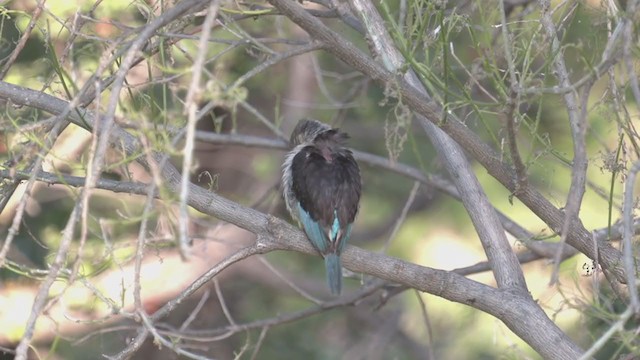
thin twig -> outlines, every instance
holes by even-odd
[[[171,312],[182,302],[218,274],[229,266],[248,257],[264,252],[265,248],[261,243],[255,243],[252,245],[241,249],[231,254],[214,266],[208,271],[196,280],[184,290],[175,298],[168,302],[150,317],[151,321],[159,320]],[[123,349],[111,358],[115,359],[126,359],[132,354],[140,348],[146,339],[149,333],[149,329],[145,328],[145,331],[139,331],[137,336]]]
[[[134,307],[138,313],[144,313],[143,302],[141,296],[141,281],[142,261],[144,257],[144,252],[146,244],[147,230],[150,216],[149,215],[153,208],[155,183],[151,183],[148,188],[140,226],[138,230],[138,234],[136,242],[136,248],[134,264]]]
[[[49,267],[49,273],[42,282],[37,293],[31,308],[32,308],[29,318],[25,325],[25,332],[16,348],[15,360],[26,360],[31,340],[35,331],[36,322],[41,315],[48,298],[50,289],[62,268],[66,260],[67,254],[74,236],[74,231],[76,224],[80,217],[82,202],[77,202],[67,222],[54,260]]]
[[[406,200],[400,215],[396,220],[392,231],[387,239],[384,244],[381,250],[382,253],[387,253],[387,252],[392,241],[395,237],[401,226],[404,222],[408,213],[408,211],[415,199],[421,182],[415,181],[409,195],[408,199]]]
[[[630,307],[636,314],[640,312],[640,302],[638,296],[638,289],[636,285],[635,276],[636,271],[635,260],[633,254],[633,244],[632,240],[633,232],[632,224],[633,210],[635,202],[634,193],[634,188],[636,177],[640,169],[640,161],[637,161],[628,172],[625,184],[624,202],[623,209],[624,232],[623,239],[623,259],[627,280],[627,284],[631,302]]]
[[[219,285],[219,283],[218,279],[214,277],[213,280],[214,288],[221,308],[225,317],[229,323],[231,325],[235,325],[236,323],[232,316],[230,311],[227,305]]]
[[[250,359],[253,360],[257,359],[257,356],[265,338],[268,331],[270,327],[268,326],[264,326],[261,331],[257,341],[254,347],[254,350]]]
[[[271,327],[295,321],[325,312],[328,310],[357,304],[383,287],[387,283],[381,280],[376,280],[354,292],[322,303],[322,304],[310,307],[299,311],[288,313],[265,319],[257,320],[249,322],[226,326],[221,328],[187,332],[185,335],[190,336],[216,336],[221,334],[234,333],[267,327]]]
[[[268,58],[257,66],[245,73],[237,79],[229,86],[227,91],[231,91],[239,87],[251,78],[257,75],[270,67],[280,63],[284,60],[289,58],[308,53],[321,48],[323,43],[312,41],[308,43],[297,47],[291,50],[285,52],[273,54]]]
[[[603,347],[604,347],[609,339],[616,333],[620,331],[624,331],[624,325],[629,319],[633,315],[634,311],[632,307],[628,307],[623,313],[619,315],[618,319],[603,335],[598,338],[588,350],[584,352],[578,360],[587,360],[592,359],[595,354]]]
[[[425,325],[427,332],[427,339],[426,346],[428,350],[428,355],[427,359],[435,360],[436,358],[433,349],[433,330],[430,319],[428,314],[427,307],[420,293],[414,290],[414,294],[415,294],[420,306],[421,312]]]
[[[179,329],[179,331],[183,331],[187,329],[190,325],[196,318],[200,312],[203,308],[209,298],[210,294],[210,290],[206,289],[203,294],[195,308],[193,309],[187,318],[182,324]]]
[[[184,107],[188,116],[186,128],[185,143],[183,151],[182,174],[180,190],[179,213],[178,223],[179,225],[179,238],[178,242],[181,255],[185,259],[190,258],[189,233],[188,235],[189,218],[187,200],[193,160],[193,152],[195,145],[195,133],[197,122],[197,114],[198,102],[201,96],[202,88],[200,83],[205,60],[205,56],[207,48],[207,43],[218,12],[218,1],[211,1],[208,8],[198,46],[199,50],[191,70],[192,76]]]
[[[574,155],[571,174],[572,174],[571,184],[564,211],[564,217],[560,231],[561,238],[560,243],[564,245],[574,224],[580,222],[579,215],[581,205],[585,190],[586,176],[588,161],[586,150],[586,112],[583,111],[584,117],[578,113],[579,105],[574,92],[567,92],[563,96],[569,120],[573,142],[573,149]],[[554,72],[560,85],[566,87],[570,86],[569,76],[565,63],[564,54],[561,50],[556,28],[551,17],[550,4],[549,0],[540,0],[541,12],[540,18],[542,27],[551,41],[551,53],[554,54],[553,63]],[[558,278],[559,260],[562,254],[559,249],[551,278],[551,284],[557,283]],[[585,94],[589,91],[590,87],[585,90]]]
[[[40,0],[37,5],[31,16],[29,23],[24,31],[15,47],[7,59],[0,71],[0,80],[4,79],[6,75],[16,60],[20,53],[21,53],[30,37],[33,30],[37,24],[37,22],[43,10],[46,0]]]
[[[185,350],[180,347],[176,342],[165,339],[157,330],[151,320],[146,313],[142,312],[139,315],[145,328],[152,334],[155,342],[163,345],[172,350],[177,354],[189,358],[197,360],[212,360],[211,358],[199,355]]]
[[[313,296],[298,286],[286,277],[279,271],[275,267],[271,265],[269,261],[262,256],[257,256],[258,260],[279,278],[283,281],[297,293],[301,296],[314,303],[318,305],[323,301]]]
[[[632,56],[632,52],[635,47],[633,43],[634,38],[633,34],[635,25],[637,16],[636,11],[638,0],[628,0],[627,5],[626,14],[622,22],[623,26],[623,45],[622,49],[625,66],[626,68],[628,81],[635,99],[637,107],[640,103],[640,85],[638,81],[638,76],[635,70],[635,62]]]

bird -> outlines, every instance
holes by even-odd
[[[351,152],[345,145],[348,138],[348,134],[319,121],[311,119],[301,119],[292,132],[289,143],[291,150],[286,154],[282,169],[283,193],[287,210],[303,229],[311,243],[324,259],[329,287],[332,295],[340,295],[342,286],[342,271],[340,256],[351,235],[352,225],[358,213],[362,187],[359,167]]]

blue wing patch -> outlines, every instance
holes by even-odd
[[[331,230],[330,235],[330,240],[334,242],[337,238],[339,234],[340,230],[340,225],[338,217],[337,212],[338,211],[334,210],[334,219]]]
[[[330,233],[330,237],[331,241],[337,241],[337,249],[340,253],[344,247],[344,246],[350,237],[351,228],[351,224],[347,224],[347,225],[343,230],[340,223],[338,217],[337,211],[334,210],[334,220],[331,229]]]
[[[343,231],[344,233],[341,240],[338,245],[338,249],[340,253],[341,253],[345,245],[348,241],[350,239],[350,235],[352,227],[352,224],[348,224]]]
[[[299,202],[297,205],[300,220],[308,237],[312,243],[322,254],[326,254],[328,249],[329,242],[323,229],[322,226],[312,219],[309,213],[303,209]],[[337,221],[337,219],[334,223],[334,228]]]
[[[341,291],[342,283],[342,273],[340,261],[340,254],[344,246],[349,239],[351,231],[351,224],[349,224],[342,230],[338,219],[337,212],[334,212],[334,219],[330,229],[330,239],[321,225],[312,219],[309,213],[303,209],[300,203],[296,203],[300,221],[308,238],[314,246],[324,257],[328,283],[332,294],[339,295]],[[332,241],[338,242],[334,247]]]

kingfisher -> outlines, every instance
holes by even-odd
[[[291,151],[287,153],[282,168],[283,172],[282,176],[283,190],[286,207],[291,215],[302,227],[311,243],[324,259],[329,287],[332,295],[339,295],[342,287],[342,270],[340,260],[340,255],[351,234],[352,225],[358,212],[361,193],[361,182],[360,171],[351,151],[344,146],[349,135],[316,120],[304,119],[298,122],[290,137]]]

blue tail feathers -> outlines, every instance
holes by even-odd
[[[342,283],[342,270],[340,261],[340,257],[334,253],[329,253],[324,256],[327,278],[328,284],[333,295],[338,295],[341,293]]]

